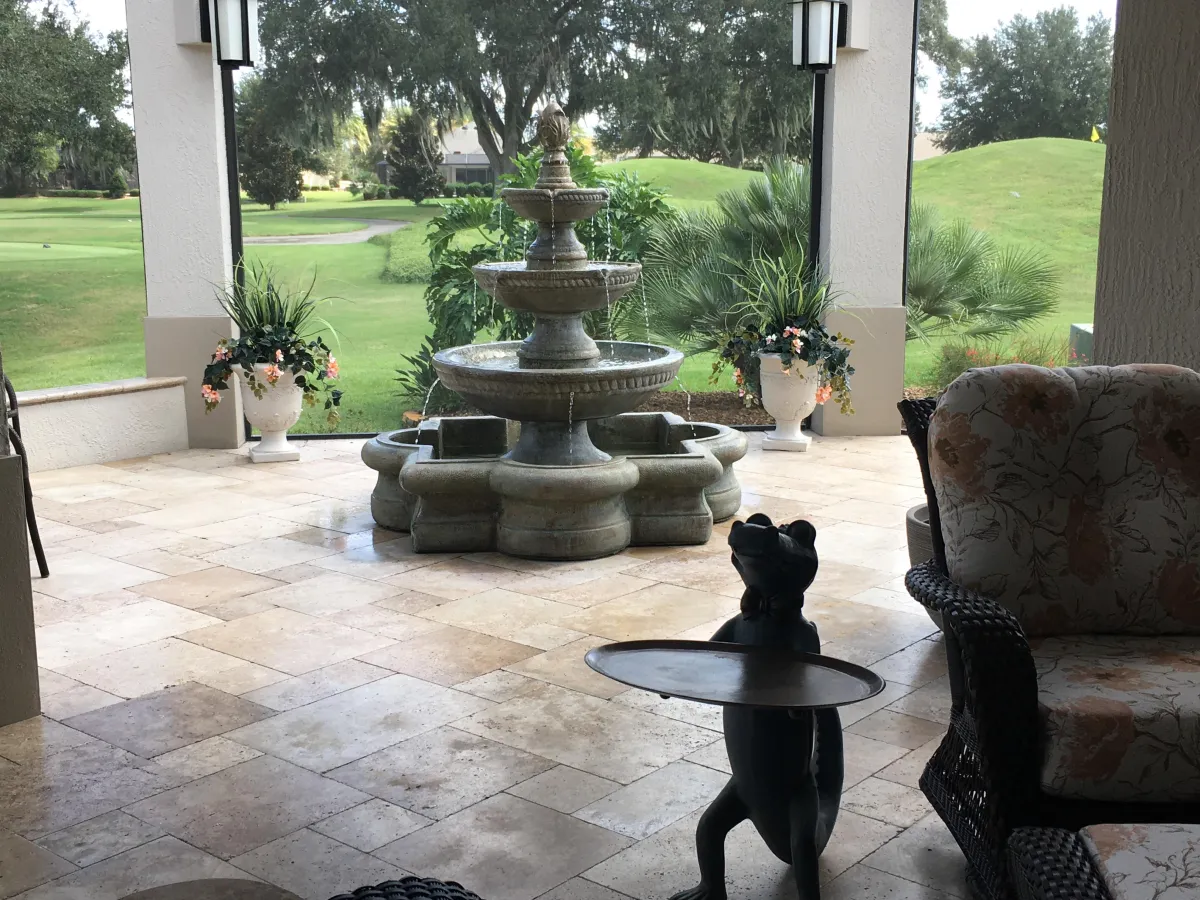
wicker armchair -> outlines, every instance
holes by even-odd
[[[989,900],[1015,896],[1006,845],[1015,828],[1046,825],[1075,831],[1098,822],[1200,822],[1200,374],[1164,366],[1052,370],[1012,366],[969,371],[950,388],[928,420],[928,442],[921,457],[932,511],[939,517],[944,556],[912,569],[906,582],[912,596],[944,620],[952,704],[949,731],[924,772],[920,785],[964,851],[974,888]]]

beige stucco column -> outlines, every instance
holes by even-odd
[[[219,410],[206,416],[200,394],[200,378],[218,340],[233,335],[233,325],[215,300],[215,291],[229,282],[232,270],[224,131],[219,73],[210,44],[181,44],[178,15],[198,4],[159,0],[126,0],[133,103],[138,154],[148,313],[145,322],[147,376],[186,376],[189,438],[191,447],[226,448],[239,447],[243,440],[241,402],[236,390],[227,392]]]
[[[899,435],[901,422],[895,405],[903,398],[905,336],[904,284],[912,112],[914,0],[851,0],[852,45],[866,49],[841,49],[835,68],[827,78],[822,221],[823,262],[845,309],[831,316],[829,326],[856,340],[850,359],[858,372],[852,381],[856,416],[844,416],[831,404],[817,410],[813,429],[824,435]]]
[[[1105,186],[1099,247],[1095,329],[1095,361],[1102,364],[1159,362],[1200,369],[1200,199],[1200,6],[1192,0],[1157,0],[1145,3],[1122,0],[1118,9]]]

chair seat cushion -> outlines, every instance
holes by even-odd
[[[1106,801],[1163,802],[1200,800],[1200,637],[1073,636],[1032,640],[1031,646],[1038,675],[1039,707],[1043,725],[1044,753],[1041,781],[1044,792],[1058,797]]]
[[[1082,836],[1094,863],[1114,900],[1190,900],[1200,894],[1200,827],[1185,825],[1101,825],[1084,828]]]

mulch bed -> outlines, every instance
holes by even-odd
[[[635,412],[671,412],[691,421],[737,426],[773,426],[775,421],[760,407],[746,408],[742,399],[732,392],[706,392],[691,394],[690,411],[687,395],[680,391],[672,391],[657,394]],[[484,414],[472,409],[464,409],[448,412],[435,411],[431,409],[429,415],[447,417],[477,416]],[[405,414],[406,425],[420,421],[420,413],[410,412]]]

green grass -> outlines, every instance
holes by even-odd
[[[1057,314],[1039,323],[1033,332],[1067,340],[1070,324],[1093,321],[1097,252],[1106,147],[1084,141],[1044,138],[989,145],[916,163],[914,170],[914,198],[936,206],[946,219],[962,218],[994,235],[1001,243],[1037,247],[1047,254],[1058,269],[1064,282]],[[907,380],[910,384],[922,382],[937,348],[911,342],[908,349]]]
[[[58,198],[0,200],[0,345],[4,349],[6,368],[21,389],[130,378],[144,373],[142,325],[146,299],[138,199],[116,201]],[[247,246],[249,256],[274,263],[286,277],[301,280],[316,272],[318,293],[339,297],[322,312],[338,332],[335,352],[342,364],[345,405],[341,431],[374,431],[396,426],[408,405],[396,395],[394,376],[403,356],[416,352],[429,329],[420,284],[393,283],[425,260],[424,224],[441,212],[436,202],[416,206],[406,201],[360,201],[343,192],[319,192],[272,212],[257,204],[242,204],[247,235],[330,233],[364,228],[356,219],[407,221],[415,224],[371,243],[319,246]],[[985,147],[917,164],[914,185],[916,197],[939,207],[947,218],[963,217],[1004,241],[1040,245],[1064,272],[1064,294],[1061,312],[1041,330],[1064,335],[1071,321],[1091,321],[1104,148],[1077,141],[1035,140]],[[633,160],[605,167],[631,170],[669,190],[672,203],[688,207],[710,203],[722,192],[744,185],[755,174],[695,162],[653,159]],[[687,359],[681,381],[691,391],[707,390],[712,358]],[[910,344],[908,381],[919,382],[931,361],[931,349]],[[298,428],[324,432],[323,416],[309,412]]]
[[[602,165],[600,170],[615,172],[624,171],[635,173],[644,181],[652,182],[667,191],[673,203],[680,205],[690,205],[714,201],[721,193],[743,187],[755,176],[754,172],[694,161],[651,158],[647,159],[634,159]]]

